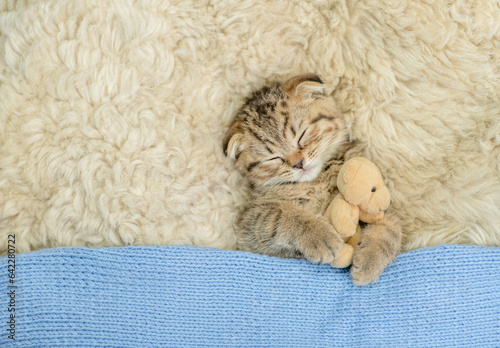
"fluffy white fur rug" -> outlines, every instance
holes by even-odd
[[[500,244],[500,8],[497,0],[463,1],[350,1],[254,0],[230,1],[120,0],[0,1],[0,250],[5,250],[7,234],[16,234],[17,251],[59,246],[110,246],[136,244],[190,244],[230,249],[234,246],[233,223],[248,194],[242,179],[221,151],[221,138],[247,93],[273,79],[284,79],[303,72],[316,72],[323,78],[344,112],[353,138],[363,143],[367,156],[379,165],[392,191],[394,208],[403,220],[407,249],[445,243]]]

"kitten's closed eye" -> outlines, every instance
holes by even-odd
[[[283,165],[285,161],[284,160],[283,158],[277,156],[272,158],[271,158],[263,160],[264,161],[257,161],[253,162],[248,165],[247,170],[249,172],[253,170],[256,166],[261,165],[270,165],[275,166],[279,165],[279,166]]]
[[[274,162],[282,164],[280,165],[284,164],[285,161],[284,160],[282,157],[277,157],[279,156],[271,158],[265,161],[268,162]]]
[[[301,143],[302,140],[307,130],[307,128],[301,135],[298,140],[297,143],[298,148],[302,150],[303,149],[305,145]]]

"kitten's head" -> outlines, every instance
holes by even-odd
[[[223,143],[223,149],[227,156],[235,160],[236,167],[256,185],[269,185],[290,182],[301,182],[314,180],[321,171],[325,163],[335,155],[348,137],[345,124],[332,97],[325,95],[323,83],[318,76],[311,74],[296,76],[283,84],[276,82],[262,88],[252,95],[238,113],[234,122],[226,133]]]

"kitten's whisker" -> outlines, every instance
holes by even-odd
[[[339,137],[339,133],[338,132],[334,134],[328,139],[329,140],[325,144],[324,148],[329,147],[335,142],[337,141]],[[323,147],[322,148],[323,150]]]
[[[320,154],[322,153],[329,147],[333,144],[337,137],[337,134],[335,134],[329,138],[324,142],[315,150],[311,154],[312,157],[314,152],[315,155],[319,153]]]

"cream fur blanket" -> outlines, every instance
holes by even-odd
[[[60,246],[102,246],[158,244],[190,244],[220,248],[234,247],[233,223],[247,196],[247,186],[221,151],[221,138],[247,93],[272,79],[284,79],[303,72],[316,72],[326,82],[344,112],[353,138],[362,142],[367,156],[378,164],[392,192],[394,209],[403,221],[406,237],[405,250],[443,243],[500,244],[500,8],[497,0],[461,1],[301,1],[277,0],[208,1],[166,0],[137,1],[117,0],[16,1],[0,1],[0,227],[1,251],[6,249],[7,234],[16,234],[17,251]]]

